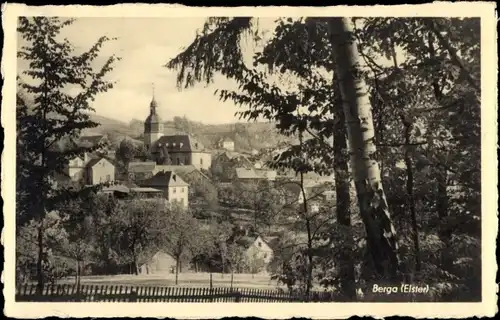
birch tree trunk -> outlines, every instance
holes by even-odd
[[[339,18],[329,18],[329,24],[333,54],[336,61],[336,71],[343,103],[343,107],[346,124],[347,134],[351,156],[350,160],[357,194],[361,217],[366,228],[368,245],[373,259],[375,270],[379,277],[396,280],[398,276],[399,266],[398,248],[395,229],[392,223],[385,195],[381,181],[379,166],[375,159],[374,128],[371,109],[372,109],[366,84],[360,76],[358,67],[359,55],[357,45],[352,39],[352,26],[349,18]]]

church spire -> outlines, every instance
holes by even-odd
[[[152,84],[152,100],[150,104],[150,113],[151,115],[156,114],[157,103],[155,99],[155,87],[153,82]]]

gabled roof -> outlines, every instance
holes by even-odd
[[[236,175],[238,179],[260,179],[263,177],[258,176],[254,169],[244,168],[236,168]]]
[[[225,150],[223,150],[218,153],[217,157],[225,155],[223,156],[225,156],[229,159],[242,158],[246,158],[246,156],[240,153],[233,151]]]
[[[141,186],[156,187],[162,187],[183,186],[188,186],[188,184],[179,177],[175,172],[169,171],[161,171],[152,177],[140,183]]]
[[[245,237],[240,240],[241,241],[244,248],[247,249],[251,247],[259,238],[265,243],[268,245],[271,250],[275,251],[279,244],[279,237],[275,236],[270,236],[266,237],[261,235],[256,235],[258,236],[250,237]]]
[[[138,188],[139,186],[134,183],[130,181],[123,181],[122,184],[127,187],[130,188]]]
[[[247,249],[254,243],[257,238],[258,237],[254,237],[244,236],[235,241],[237,244],[241,246],[245,249]]]
[[[197,168],[192,165],[156,165],[155,169],[159,171],[172,171],[180,173],[190,173],[194,171],[197,171]]]
[[[139,173],[140,172],[151,172],[155,169],[156,165],[156,163],[154,162],[130,162],[128,168],[129,172]]]
[[[104,157],[100,157],[98,158],[94,158],[89,161],[86,165],[88,168],[92,168],[94,166],[102,160],[104,160],[113,165],[115,165],[114,164]]]
[[[117,185],[112,185],[102,188],[102,191],[105,192],[114,192],[129,193],[130,191],[130,190],[127,186],[120,184],[115,184]]]
[[[167,136],[163,136],[157,140],[153,151],[157,152],[160,147],[166,146],[169,152],[199,152],[206,151],[205,147],[201,143],[197,141],[192,137],[188,135],[169,135]]]
[[[134,192],[143,193],[141,192],[148,193],[160,193],[164,192],[162,191],[161,190],[149,187],[133,187],[135,188],[130,188],[131,193],[132,192]]]
[[[185,177],[189,174],[196,173],[196,174],[201,176],[206,180],[210,181],[211,183],[211,179],[204,173],[193,165],[157,165],[156,168],[159,171],[172,171],[182,175]]]
[[[276,251],[279,245],[279,237],[277,236],[271,236],[267,237],[261,237],[268,245],[273,251]]]
[[[256,172],[256,175],[262,178],[267,179],[271,179],[271,180],[276,178],[276,171],[264,169],[257,169],[257,168],[253,170]]]

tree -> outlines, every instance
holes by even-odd
[[[117,243],[116,244],[117,250],[122,257],[122,261],[132,265],[134,274],[139,275],[141,257],[146,257],[151,253],[158,250],[161,244],[161,240],[164,236],[166,231],[166,221],[167,213],[164,207],[165,205],[162,199],[145,200],[147,199],[136,198],[131,200],[126,200],[120,203],[115,215],[111,216]]]
[[[402,245],[412,244],[414,252],[405,259],[407,266],[405,271],[415,277],[428,279],[435,278],[444,279],[436,274],[437,270],[454,273],[449,252],[453,252],[452,256],[463,255],[450,248],[450,237],[459,238],[465,235],[451,220],[466,219],[462,213],[474,209],[477,197],[478,176],[471,172],[480,172],[477,162],[479,137],[479,109],[477,85],[471,84],[471,80],[478,79],[480,68],[479,29],[478,19],[418,19],[371,18],[365,20],[362,27],[358,27],[358,37],[365,48],[378,48],[382,50],[364,50],[361,55],[371,69],[369,82],[376,93],[374,101],[378,124],[376,128],[377,143],[385,146],[380,149],[387,155],[381,158],[387,164],[392,164],[402,159],[406,164],[406,185],[403,177],[394,169],[384,166],[391,174],[386,176],[384,183],[392,188],[388,200],[392,203],[399,230],[406,227],[404,210],[410,211],[410,243],[403,237]],[[442,257],[440,261],[429,260],[428,243],[436,230],[443,243],[437,246],[433,240],[433,256]],[[387,55],[391,62],[387,67],[376,62],[379,55]],[[446,34],[449,39],[444,44],[435,34],[438,29],[440,34]],[[469,220],[468,236],[474,233],[472,227],[479,218]],[[395,46],[406,54],[398,59],[394,53]],[[452,53],[458,50],[463,53],[458,63]],[[388,41],[387,37],[392,34],[397,34]],[[469,177],[468,181],[462,179],[465,175]],[[455,280],[447,279],[451,284]]]
[[[225,272],[226,266],[226,261],[228,258],[228,250],[227,243],[231,235],[232,226],[229,222],[223,221],[220,222],[212,220],[208,226],[209,232],[208,232],[210,239],[209,241],[213,242],[214,244],[215,253],[220,257],[222,277]]]
[[[319,162],[308,164],[310,170],[317,172],[333,170],[335,174],[338,200],[346,200],[337,210],[337,222],[345,225],[341,232],[352,233],[356,241],[337,239],[333,228],[330,240],[347,246],[343,252],[334,247],[330,254],[340,253],[344,257],[353,256],[357,259],[364,259],[364,255],[357,255],[365,245],[359,237],[366,237],[352,223],[348,206],[348,167],[342,142],[347,130],[351,155],[351,168],[358,192],[358,201],[373,266],[365,270],[375,270],[379,277],[397,278],[400,265],[393,222],[401,232],[400,244],[406,273],[418,266],[418,257],[440,256],[441,249],[433,239],[436,229],[449,250],[450,237],[477,236],[478,216],[463,214],[477,209],[479,184],[478,150],[479,123],[477,82],[479,78],[479,25],[477,19],[423,19],[377,18],[363,19],[362,33],[357,32],[354,43],[351,22],[340,19],[308,18],[295,20],[288,18],[278,20],[273,37],[255,57],[253,70],[243,62],[241,44],[243,35],[258,37],[251,18],[211,18],[191,45],[167,65],[178,70],[178,88],[191,86],[198,82],[211,82],[216,71],[240,84],[237,92],[219,91],[221,100],[231,99],[247,109],[239,114],[248,120],[264,117],[278,122],[278,129],[285,134],[308,133],[314,138],[303,141],[309,158],[320,158]],[[450,258],[446,264],[432,259],[433,269],[426,263],[421,277],[432,273],[437,281],[456,281],[436,274],[444,264],[447,270],[453,270]],[[355,281],[352,262],[347,262],[343,279],[350,279],[341,287],[352,293]],[[293,146],[279,160],[286,165],[291,165],[300,148]],[[463,234],[456,220],[467,221],[470,228]],[[352,115],[367,116],[364,123],[350,122]],[[268,75],[273,72],[284,87],[271,83]],[[372,276],[363,273],[359,279],[360,283]],[[402,59],[395,52],[397,48],[404,52]],[[471,139],[465,139],[463,132],[471,132]],[[359,180],[371,176],[374,183]],[[387,60],[388,65],[379,65],[380,59]],[[261,65],[268,66],[266,72],[260,72]],[[470,121],[461,121],[463,112]],[[307,110],[299,114],[298,105]],[[368,204],[370,197],[379,200]],[[368,156],[366,161],[361,161],[365,152]],[[375,220],[367,213],[376,213]],[[298,85],[291,84],[299,77]],[[325,70],[332,73],[325,77]],[[386,191],[390,200],[385,200]],[[344,107],[338,107],[343,100]]]
[[[252,279],[256,273],[262,272],[265,266],[265,261],[264,259],[258,251],[254,251],[249,255],[251,256],[247,256],[247,265],[251,274],[252,274]]]
[[[35,218],[39,226],[38,235],[37,287],[39,291],[43,289],[44,281],[42,268],[45,245],[43,239],[43,222],[46,214],[63,198],[69,196],[66,191],[57,189],[57,185],[53,180],[55,175],[64,173],[63,169],[69,160],[92,150],[77,145],[61,152],[56,147],[57,142],[66,137],[76,139],[83,129],[96,127],[98,124],[90,120],[88,112],[93,110],[89,104],[98,93],[107,91],[113,87],[112,83],[104,80],[104,76],[110,71],[117,58],[113,56],[109,57],[99,71],[95,72],[92,66],[98,56],[101,47],[110,38],[102,37],[87,51],[80,55],[75,55],[73,47],[68,40],[60,40],[59,35],[62,29],[71,24],[73,20],[62,21],[58,18],[38,17],[30,18],[20,17],[18,31],[26,43],[18,52],[18,58],[29,61],[29,69],[23,73],[27,80],[20,79],[20,87],[25,93],[19,93],[17,98],[18,138],[17,176],[18,184],[18,195],[17,224],[22,225]],[[68,95],[62,88],[76,88],[80,91],[76,96]]]
[[[185,260],[188,256],[191,250],[188,250],[193,246],[199,245],[197,241],[196,241],[199,229],[196,219],[192,215],[190,211],[178,206],[172,205],[168,212],[168,215],[170,223],[167,233],[162,239],[176,260],[176,265],[175,284],[178,285],[178,276],[179,272],[182,272],[181,267],[181,260]]]
[[[335,152],[335,168],[338,200],[344,202],[336,208],[340,223],[350,226],[349,199],[347,165],[344,154],[345,144],[345,134],[342,108],[338,106],[339,96],[327,81],[315,74],[314,67],[318,67],[333,71],[333,58],[330,53],[328,31],[321,27],[321,19],[308,19],[292,23],[292,19],[280,20],[273,39],[265,46],[262,53],[257,53],[254,60],[254,65],[266,65],[272,73],[275,68],[280,71],[280,80],[284,79],[283,73],[289,71],[303,80],[295,93],[288,91],[284,92],[281,88],[265,81],[266,75],[256,70],[250,70],[242,63],[239,50],[228,59],[233,65],[225,64],[216,67],[207,63],[204,68],[197,68],[184,59],[202,51],[208,40],[216,41],[221,48],[230,47],[239,47],[239,33],[244,28],[250,28],[251,24],[248,18],[236,18],[232,20],[212,19],[206,23],[219,26],[198,39],[184,52],[170,62],[169,67],[183,66],[179,75],[179,86],[183,79],[191,79],[184,84],[188,87],[196,81],[211,80],[210,75],[216,70],[238,82],[244,93],[224,90],[220,91],[220,98],[224,100],[229,98],[242,105],[247,105],[249,109],[238,114],[249,120],[263,117],[277,122],[279,131],[285,135],[309,133],[313,130],[315,139],[309,139],[303,147],[311,158],[322,159],[323,165],[317,161],[302,168],[303,172],[312,171],[324,173],[332,169],[328,164],[332,162],[331,151]],[[354,296],[354,267],[350,259],[346,259],[345,278],[351,286],[344,285],[350,296]],[[296,146],[280,156],[280,166],[286,168],[294,165],[290,157],[296,156],[300,149]],[[299,106],[308,107],[309,114],[296,114]],[[330,144],[325,142],[332,138],[335,133],[333,151]],[[224,55],[234,53],[221,51],[214,55]],[[344,257],[350,257],[349,248],[346,248]],[[349,241],[344,244],[349,247]]]
[[[366,227],[368,241],[373,257],[377,273],[395,280],[399,271],[398,243],[396,237],[396,232],[392,223],[384,190],[381,182],[380,171],[378,163],[374,158],[376,150],[374,142],[374,131],[370,100],[368,94],[367,86],[356,70],[360,63],[358,59],[359,55],[357,46],[353,38],[351,21],[345,18],[330,18],[329,23],[333,53],[335,58],[340,90],[344,103],[343,107],[351,156],[351,164],[358,197],[360,212]]]
[[[95,253],[96,248],[92,242],[93,234],[95,227],[92,217],[84,207],[87,203],[78,201],[78,199],[75,199],[66,204],[66,208],[64,209],[65,218],[63,222],[66,230],[69,230],[68,236],[65,240],[64,246],[64,250],[68,257],[73,258],[76,262],[76,268],[75,282],[78,289],[80,286],[80,282],[82,271],[85,267],[85,263],[83,262],[90,260]]]
[[[232,289],[233,285],[234,273],[235,271],[239,272],[241,269],[245,268],[245,259],[246,257],[244,248],[239,245],[235,243],[230,243],[227,247],[227,262],[229,263],[231,272],[231,282],[230,286]]]
[[[170,165],[172,164],[172,160],[169,154],[168,150],[168,146],[165,144],[161,145],[161,143],[158,147],[159,149],[159,155],[156,162],[160,165]]]
[[[43,222],[43,242],[48,249],[44,250],[42,262],[42,270],[44,279],[51,280],[56,280],[69,274],[70,266],[58,266],[65,267],[64,270],[58,270],[56,261],[56,257],[64,255],[64,244],[68,236],[65,229],[62,226],[62,220],[58,212],[52,211],[47,214]],[[27,283],[39,274],[37,257],[38,249],[38,235],[39,225],[34,219],[29,223],[19,227],[19,231],[16,236],[16,284]]]
[[[132,142],[128,139],[123,139],[120,143],[116,153],[116,158],[123,166],[124,172],[124,176],[128,177],[128,167],[130,162],[136,157],[137,153],[137,149]]]

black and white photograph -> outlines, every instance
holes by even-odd
[[[169,305],[182,303],[187,311],[190,304],[229,303],[217,309],[225,315],[263,316],[258,308],[297,308],[304,311],[287,315],[313,317],[314,309],[329,306],[332,318],[341,303],[356,303],[344,316],[372,315],[378,302],[386,315],[406,315],[404,308],[392,309],[390,303],[425,303],[437,318],[443,305],[474,315],[495,315],[496,296],[494,286],[497,201],[496,53],[495,6],[477,2],[478,13],[464,9],[475,4],[444,4],[448,12],[434,11],[431,3],[422,15],[371,14],[369,5],[337,16],[334,8],[288,15],[278,7],[270,7],[265,14],[234,8],[215,10],[194,7],[142,5],[134,15],[133,4],[112,8],[61,6],[30,11],[28,6],[7,5],[4,16],[11,10],[10,40],[14,43],[4,47],[2,68],[10,93],[9,103],[2,101],[2,126],[6,128],[2,170],[4,216],[11,254],[6,251],[5,266],[13,265],[4,280],[12,289],[11,304],[29,305],[33,310],[53,302],[80,310],[82,317],[95,315],[85,302],[115,311],[139,309],[128,302],[149,303],[137,315],[147,316],[150,304],[168,316]],[[245,312],[244,303],[259,304]],[[463,307],[472,302],[483,310]]]

